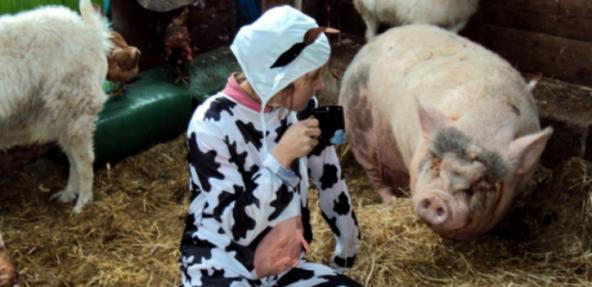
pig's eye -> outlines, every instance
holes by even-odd
[[[473,187],[470,188],[463,191],[470,197],[472,197],[475,191]]]
[[[482,180],[478,182],[472,187],[477,191],[486,191],[495,190],[497,185],[484,180]]]
[[[431,168],[437,172],[439,175],[440,171],[440,168],[442,161],[440,158],[436,157],[435,156],[432,160],[431,164]]]

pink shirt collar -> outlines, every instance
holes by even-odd
[[[261,108],[260,109],[260,104],[250,97],[246,91],[242,88],[236,79],[234,73],[229,76],[229,77],[226,85],[224,89],[224,93],[233,99],[240,104],[245,106],[248,108],[257,112],[260,112]],[[272,110],[270,107],[266,107],[264,112],[269,112]]]

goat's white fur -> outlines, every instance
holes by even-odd
[[[108,24],[98,12],[94,10],[90,0],[80,0],[79,5],[81,16],[68,8],[56,6],[43,7],[13,15],[0,16],[0,91],[0,150],[7,149],[13,146],[56,141],[67,155],[70,165],[67,188],[53,196],[64,202],[69,202],[78,197],[73,212],[78,213],[86,203],[92,201],[93,167],[94,156],[93,147],[93,137],[97,116],[107,98],[102,87],[108,68],[106,56],[111,46]]]
[[[429,24],[441,26],[455,32],[459,32],[465,26],[469,19],[477,10],[479,0],[354,0],[355,7],[362,17],[367,27],[366,34],[366,38],[368,41],[375,37],[378,27],[380,23],[388,24],[394,26],[413,24]]]

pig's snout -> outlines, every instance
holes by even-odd
[[[416,206],[417,215],[428,223],[433,226],[437,226],[443,224],[448,220],[450,211],[447,204],[441,197],[437,196],[432,196],[421,199]]]

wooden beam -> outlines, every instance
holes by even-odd
[[[328,5],[327,9],[328,17],[328,25],[335,28],[339,29],[342,33],[354,35],[359,36],[363,36],[365,31],[365,25],[361,17],[355,9],[351,0],[327,0]]]
[[[544,14],[552,14],[576,17],[591,17],[592,13],[592,7],[589,0],[482,0],[480,5],[494,5],[510,9],[517,9]]]
[[[523,30],[539,32],[555,36],[585,41],[592,41],[592,5],[583,3],[589,1],[571,0],[534,0],[529,1],[523,0],[509,0],[505,1],[493,0],[489,0],[481,3],[480,11],[481,19],[485,23],[494,25]]]
[[[503,57],[507,59],[516,67],[521,71],[535,73],[542,73],[547,76],[582,85],[592,86],[592,43],[588,42],[575,40],[543,34],[511,29],[492,25],[482,24],[483,38],[483,44],[490,49],[498,53]]]

